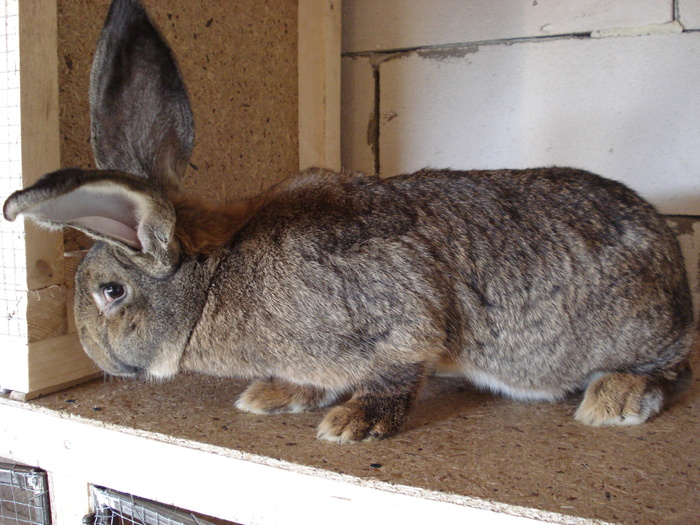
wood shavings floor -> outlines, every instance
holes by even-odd
[[[700,356],[694,355],[695,378],[691,389],[680,401],[655,420],[637,427],[591,428],[580,425],[572,417],[579,398],[573,398],[562,403],[520,403],[476,391],[460,380],[435,378],[428,384],[403,431],[397,437],[379,442],[344,446],[315,440],[315,428],[324,412],[263,416],[239,412],[232,404],[246,385],[239,381],[184,374],[169,382],[156,383],[110,379],[96,381],[30,402],[66,414],[238,450],[359,477],[556,512],[568,515],[626,524],[700,524]]]

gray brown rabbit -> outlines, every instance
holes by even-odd
[[[49,228],[71,226],[99,240],[81,263],[77,276],[75,312],[81,340],[87,353],[110,375],[168,378],[183,370],[254,380],[235,405],[242,410],[263,413],[306,411],[334,405],[319,425],[318,437],[343,443],[387,437],[400,430],[421,386],[432,373],[455,373],[482,387],[523,400],[556,400],[576,391],[586,392],[575,418],[589,425],[638,424],[659,413],[673,395],[685,389],[692,377],[688,357],[695,335],[689,284],[676,238],[653,207],[623,185],[580,170],[558,168],[484,171],[428,170],[389,179],[313,168],[288,179],[255,198],[216,208],[178,192],[193,144],[192,116],[185,88],[173,56],[137,0],[113,0],[98,46],[91,81],[92,134],[97,170],[65,169],[46,175],[33,186],[12,195],[3,206],[8,221],[22,214]]]

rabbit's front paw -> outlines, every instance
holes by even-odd
[[[342,443],[349,443],[382,439],[397,433],[405,420],[410,407],[412,396],[408,395],[384,396],[355,396],[343,405],[333,408],[324,418],[318,428],[317,438]]]
[[[263,414],[286,412],[302,412],[331,405],[338,397],[336,393],[311,386],[296,385],[279,379],[272,378],[253,382],[241,395],[235,404],[238,409],[249,412]]]

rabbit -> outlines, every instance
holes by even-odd
[[[375,440],[395,435],[403,426],[422,386],[432,374],[456,374],[483,388],[521,400],[556,400],[584,391],[574,418],[587,425],[632,425],[655,416],[691,382],[689,356],[696,336],[688,281],[678,242],[663,218],[649,203],[620,183],[574,168],[475,171],[427,170],[388,178],[312,168],[278,183],[257,197],[223,205],[203,203],[178,191],[194,144],[194,124],[186,89],[173,54],[138,0],[113,0],[95,53],[90,90],[93,147],[97,169],[64,169],[44,175],[37,183],[8,197],[3,212],[8,221],[21,214],[48,228],[72,227],[97,240],[77,269],[74,313],[84,351],[109,375],[168,379],[183,370],[253,381],[235,403],[240,410],[258,413],[297,412],[329,408],[318,428],[317,438],[343,443]]]

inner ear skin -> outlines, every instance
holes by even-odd
[[[29,217],[43,224],[72,227],[85,233],[94,239],[108,243],[120,249],[136,262],[143,271],[158,277],[169,276],[179,264],[180,254],[180,244],[175,238],[175,210],[173,204],[163,191],[146,180],[131,174],[113,171],[67,169],[47,174],[34,185],[11,196],[6,205],[9,216],[24,213]]]

